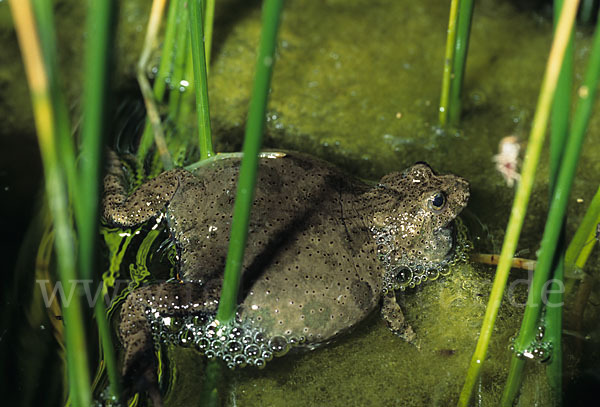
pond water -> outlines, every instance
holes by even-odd
[[[496,170],[492,160],[501,139],[512,134],[526,142],[551,41],[551,15],[548,6],[517,7],[516,2],[484,0],[476,2],[465,81],[463,118],[458,129],[441,129],[438,125],[438,109],[449,2],[434,1],[299,0],[286,2],[279,35],[279,45],[271,91],[265,148],[304,151],[334,163],[353,175],[374,180],[389,172],[401,170],[418,161],[425,161],[441,173],[455,173],[471,182],[471,201],[464,216],[477,252],[499,253],[514,192]],[[400,297],[404,312],[417,335],[417,344],[408,344],[392,334],[376,314],[330,346],[310,352],[273,359],[264,370],[249,368],[226,372],[222,385],[225,404],[233,406],[319,406],[455,405],[477,339],[495,269],[491,266],[471,264],[457,266],[449,276],[405,292]],[[217,151],[240,150],[260,27],[260,3],[230,0],[218,3],[209,87],[214,136]],[[508,370],[510,338],[517,333],[525,300],[527,272],[514,270],[500,313],[474,404],[497,405]],[[568,238],[572,235],[599,183],[600,116],[595,113],[590,124],[574,186],[567,225]],[[170,347],[164,351],[172,367],[165,401],[168,406],[196,405],[204,363],[202,357],[193,350]],[[129,1],[123,2],[118,39],[119,62],[116,81],[123,90],[135,87],[130,75],[141,41],[147,5]],[[545,158],[537,169],[537,178],[518,250],[521,257],[535,258],[547,211],[548,165]],[[11,149],[19,150],[15,134],[33,134],[26,105],[28,101],[13,83],[2,97],[12,118],[4,142]],[[528,363],[519,405],[551,405],[550,392],[545,380],[544,365]],[[576,33],[575,84],[579,84],[589,51],[591,29],[581,26]],[[566,383],[583,353],[576,353],[572,337],[566,336]],[[9,214],[18,211],[18,202],[33,201],[34,187],[6,196],[11,203]],[[585,343],[583,368],[593,366],[599,356],[592,340]],[[23,172],[21,163],[6,164],[6,185],[12,185],[13,175]],[[64,62],[71,53],[79,61],[82,45],[72,44],[60,53]],[[79,11],[56,9],[66,21],[77,21]],[[39,175],[39,165],[21,178],[32,184]],[[585,317],[591,321],[598,316],[598,307],[589,305]],[[80,76],[72,66],[64,65],[73,79]],[[77,85],[69,82],[69,95],[77,95]],[[10,101],[12,94],[22,95],[18,105]],[[584,322],[589,333],[596,329],[593,322]],[[6,77],[18,76],[18,67],[6,73]],[[572,298],[568,297],[566,313],[572,312]],[[591,300],[598,300],[597,289]]]

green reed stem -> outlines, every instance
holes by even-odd
[[[194,78],[194,71],[193,56],[191,52],[188,52],[185,63],[183,77],[190,79],[187,87],[180,97],[180,106],[177,112],[175,123],[189,123],[189,118],[192,113],[192,108],[196,102],[195,82],[189,78]],[[191,47],[191,40],[189,37],[188,39]]]
[[[262,17],[262,27],[258,53],[258,58],[243,147],[243,156],[241,164],[233,216],[230,240],[224,278],[218,310],[216,319],[226,323],[234,317],[237,304],[237,298],[250,217],[258,166],[258,157],[262,141],[265,123],[266,110],[275,55],[276,40],[283,0],[265,0],[263,4]]]
[[[172,79],[171,83],[172,89],[169,95],[169,105],[168,110],[170,119],[178,123],[178,115],[182,94],[179,90],[181,86],[180,82],[183,79],[187,61],[189,57],[189,49],[190,39],[188,26],[189,12],[189,8],[184,5],[182,0],[182,5],[179,14],[178,28],[177,29],[175,51],[175,58],[173,66]]]
[[[145,158],[154,141],[153,136],[153,130],[152,125],[147,118],[144,129],[144,130],[140,139],[140,143],[139,143],[136,155],[139,161],[142,162]]]
[[[174,81],[173,71],[176,64],[176,54],[179,46],[177,33],[182,31],[187,34],[187,27],[180,27],[180,22],[188,19],[183,20],[182,14],[184,7],[184,0],[172,0],[169,5],[168,13],[165,31],[164,45],[161,54],[161,58],[156,78],[153,87],[154,96],[157,103],[163,103],[167,86],[167,82],[172,89]],[[137,159],[143,162],[154,141],[153,126],[147,118],[137,152]],[[170,95],[175,94],[172,91]]]
[[[469,41],[472,17],[473,12],[474,0],[461,0],[459,6],[457,32],[455,44],[455,52],[452,70],[448,111],[450,123],[456,125],[460,120],[462,101],[461,102],[463,84]]]
[[[153,0],[145,37],[139,61],[137,65],[136,74],[137,81],[144,100],[147,121],[151,126],[153,134],[153,140],[162,163],[165,170],[170,170],[173,166],[172,158],[168,149],[154,93],[152,88],[146,75],[146,70],[163,17],[166,0]],[[144,159],[151,144],[148,139],[142,139],[137,152],[138,158],[140,161]]]
[[[206,61],[207,73],[209,73],[210,69],[211,56],[212,42],[214,22],[215,6],[215,0],[206,0],[205,7],[205,16],[204,20],[205,32],[205,41]]]
[[[581,223],[577,229],[567,249],[565,259],[565,264],[567,271],[567,275],[575,268],[583,268],[592,250],[596,240],[595,236],[597,224],[600,223],[600,188],[598,188],[585,214]]]
[[[441,126],[445,126],[447,123],[450,99],[450,91],[452,71],[454,57],[456,38],[456,28],[458,20],[458,10],[460,0],[452,0],[450,8],[449,22],[447,32],[447,38],[445,54],[444,67],[442,81],[442,87],[439,111],[439,120]]]
[[[544,140],[547,123],[562,62],[576,15],[578,0],[566,0],[565,7],[558,23],[549,58],[547,63],[526,152],[520,181],[516,193],[499,260],[495,277],[477,345],[468,369],[465,382],[458,401],[458,406],[467,406],[480,373],[485,357],[510,270],[513,257],[521,230],[526,210],[533,185],[535,174]]]
[[[107,129],[107,96],[110,83],[111,54],[113,35],[113,27],[114,0],[91,0],[89,4],[86,31],[94,34],[86,36],[83,105],[83,117],[81,137],[82,141],[80,163],[80,181],[77,187],[77,200],[81,200],[81,213],[76,217],[79,241],[79,264],[81,278],[89,280],[97,276],[97,248],[100,217],[99,213],[100,187],[102,167],[103,142]],[[120,397],[120,378],[113,346],[111,332],[107,319],[104,299],[100,296],[93,306],[102,348],[103,356],[110,383],[110,390],[115,397]]]
[[[579,21],[584,24],[591,24],[593,20],[594,14],[593,12],[595,3],[598,1],[596,0],[582,0],[579,15]]]
[[[565,143],[568,136],[571,101],[573,70],[573,38],[571,33],[558,80],[553,104],[551,120],[550,162],[550,187],[551,193],[553,192],[561,164]],[[554,0],[554,22],[555,28],[558,21],[563,3],[563,0]]]
[[[112,25],[113,1],[99,0],[90,0],[89,6],[86,31],[91,34],[86,37],[84,81],[82,102],[83,106],[83,116],[81,132],[82,147],[80,162],[81,180],[77,186],[78,198],[82,203],[83,212],[77,218],[77,226],[80,233],[79,239],[81,264],[81,277],[87,279],[92,278],[95,258],[95,238],[97,234],[99,218],[99,196],[100,186],[102,149],[107,120],[107,108],[106,99],[109,86],[110,51],[112,43]]]
[[[208,94],[207,71],[206,56],[204,46],[204,34],[203,27],[204,21],[202,17],[202,7],[199,0],[190,0],[188,4],[190,5],[189,15],[189,24],[191,36],[194,77],[194,86],[196,97],[196,110],[198,122],[200,159],[205,159],[211,157],[214,153],[212,145]]]
[[[554,193],[558,174],[562,160],[562,156],[568,136],[573,72],[573,37],[571,33],[558,81],[553,104],[551,123],[550,161],[550,200]],[[562,376],[562,321],[563,309],[562,305],[546,307],[545,324],[545,340],[553,344],[552,356],[546,370],[550,386],[553,390],[555,403],[559,406],[561,398]],[[553,270],[552,274],[553,279],[550,283],[548,299],[548,304],[563,304],[563,290],[565,246],[564,221],[554,256]],[[554,0],[554,26],[557,24],[563,4],[563,0]]]
[[[532,343],[541,310],[542,297],[546,291],[545,285],[549,277],[555,248],[560,235],[571,188],[586,130],[596,93],[600,74],[600,29],[596,29],[589,61],[582,86],[579,88],[577,104],[570,130],[570,136],[565,149],[556,187],[550,206],[548,218],[541,244],[540,254],[530,290],[520,332],[515,342],[516,352],[522,352]],[[514,372],[511,368],[502,400],[507,403],[512,403],[518,390],[520,367],[515,355],[513,356]],[[566,3],[560,18],[567,9]],[[553,304],[547,304],[548,309]]]
[[[551,354],[551,358],[546,368],[546,373],[549,384],[552,390],[552,398],[556,406],[562,405],[562,370],[563,366],[562,349],[562,319],[564,300],[563,296],[564,290],[564,221],[557,245],[557,250],[561,250],[557,254],[556,264],[553,266],[552,279],[547,282],[547,304],[544,304],[546,309],[544,342],[552,344]]]
[[[66,102],[61,88],[58,82],[58,70],[55,28],[51,2],[46,0],[34,0],[32,4],[40,32],[45,34],[40,37],[45,66],[48,73],[48,78],[53,107],[56,117],[55,123],[59,157],[67,178],[68,185],[77,185],[77,172],[75,148],[73,139],[71,135],[71,127],[69,115]],[[78,207],[79,201],[73,199],[74,210],[78,213]],[[70,190],[69,193],[71,197],[75,191]]]
[[[183,0],[172,0],[169,5],[166,23],[165,33],[159,66],[153,87],[155,98],[158,102],[163,102],[165,93],[167,82],[171,74],[171,68],[173,60],[175,45],[175,37],[177,29],[177,13],[180,8],[180,4]]]
[[[56,71],[49,71],[45,65],[38,33],[38,27],[36,23],[30,1],[18,0],[10,0],[10,7],[21,50],[30,90],[38,138],[45,174],[47,199],[53,220],[55,236],[55,247],[57,267],[61,282],[66,293],[71,293],[75,288],[73,282],[77,279],[76,268],[75,236],[69,212],[66,178],[59,157],[56,115],[52,102],[56,97],[51,95],[51,82],[58,83],[56,78],[49,80],[48,73],[56,75]],[[71,400],[74,406],[91,406],[90,382],[83,315],[79,296],[74,296],[71,301],[66,301],[62,304],[65,327],[67,355],[67,367]],[[43,24],[44,30],[51,27],[47,24]],[[41,32],[41,36],[52,35],[49,33]]]

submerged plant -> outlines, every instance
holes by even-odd
[[[47,196],[54,227],[56,256],[60,282],[67,292],[72,292],[74,284],[82,279],[92,279],[94,272],[99,217],[98,212],[100,168],[100,161],[105,119],[105,105],[112,26],[111,21],[112,1],[93,1],[90,6],[88,22],[90,31],[99,34],[90,36],[86,54],[86,82],[84,86],[84,115],[81,139],[81,152],[79,168],[74,165],[76,159],[63,97],[58,85],[53,23],[50,2],[41,0],[34,2],[26,1],[11,1],[11,9],[17,30],[31,92],[39,143],[45,170]],[[62,304],[62,312],[65,323],[65,335],[67,370],[71,402],[77,406],[87,406],[91,404],[91,397],[86,335],[83,319],[84,315],[80,295]],[[102,301],[95,301],[95,314],[114,396],[118,396],[119,384],[111,338]],[[72,206],[75,223],[71,217],[70,201],[78,202]]]

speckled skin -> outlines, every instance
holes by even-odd
[[[341,172],[325,162],[299,154],[289,153],[284,158],[261,158],[244,263],[239,315],[254,321],[269,335],[305,337],[305,346],[312,347],[325,343],[362,320],[383,302],[382,314],[392,330],[409,338],[412,334],[392,293],[384,296],[382,286],[383,274],[391,272],[389,263],[434,265],[448,258],[452,251],[451,222],[467,203],[469,194],[468,183],[462,178],[452,175],[437,176],[426,164],[418,164],[401,173],[393,173],[383,177],[379,185],[372,187]],[[220,160],[191,172],[181,169],[171,170],[142,185],[128,197],[125,192],[120,164],[113,158],[105,179],[104,218],[110,224],[126,227],[137,225],[153,219],[166,222],[178,249],[180,282],[157,284],[138,289],[129,296],[122,309],[120,333],[125,349],[124,376],[148,375],[148,360],[153,360],[153,346],[144,312],[149,307],[159,309],[164,316],[180,316],[198,313],[214,313],[217,307],[230,231],[231,216],[240,161],[236,159]],[[376,245],[375,235],[390,236],[385,262],[380,259],[383,248]]]

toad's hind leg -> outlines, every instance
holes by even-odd
[[[133,291],[126,299],[121,309],[121,319],[119,327],[119,335],[124,348],[122,372],[126,396],[131,396],[136,392],[147,391],[151,394],[158,394],[157,361],[154,353],[155,345],[153,339],[151,321],[158,324],[168,317],[175,318],[193,315],[212,314],[216,313],[218,291],[219,287],[205,286],[195,283],[173,281],[160,284],[150,285]]]
[[[103,214],[104,219],[111,224],[126,227],[139,225],[156,216],[163,210],[170,201],[177,190],[183,178],[189,174],[185,170],[177,169],[168,171],[143,184],[128,197],[125,182],[125,177],[122,166],[116,154],[109,154],[107,173],[104,179]]]

